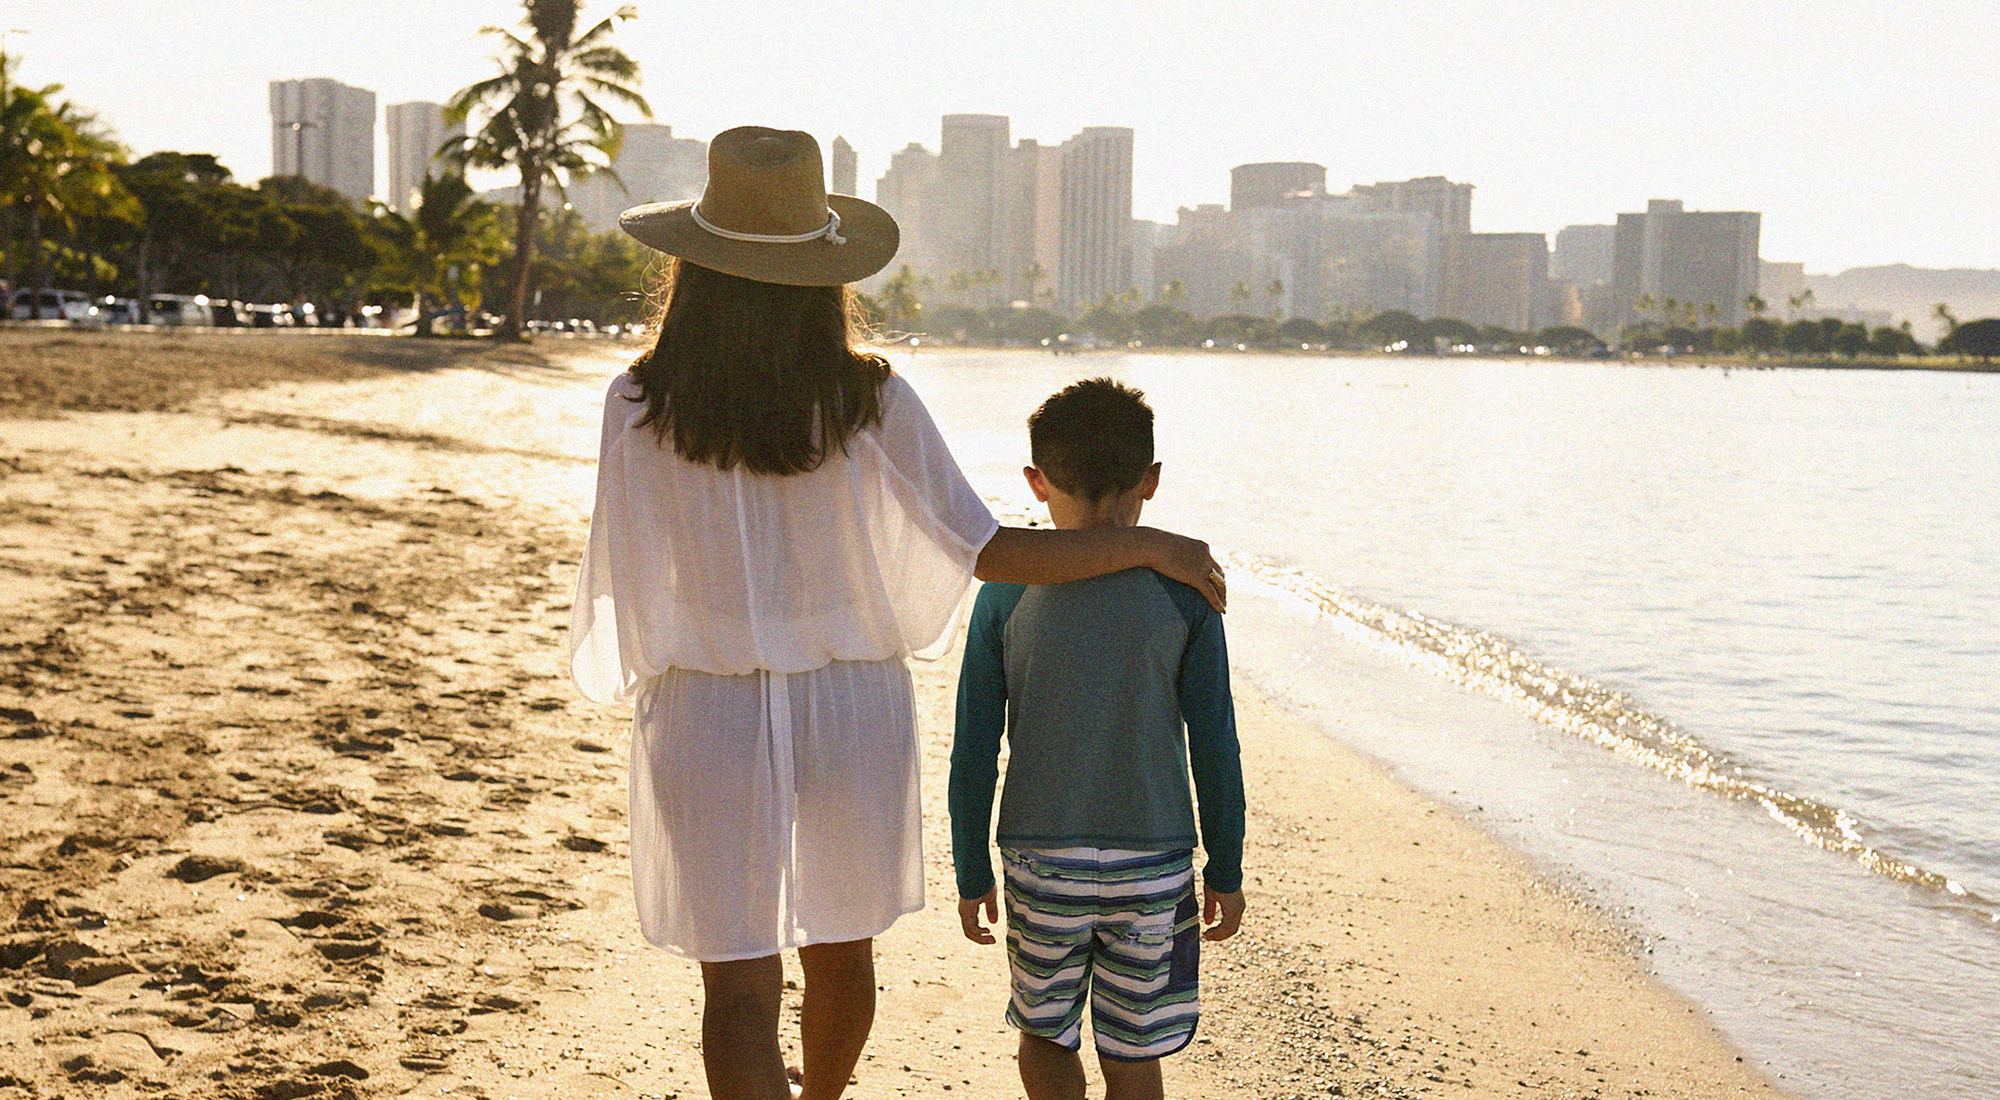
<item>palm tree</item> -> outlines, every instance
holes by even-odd
[[[918,293],[924,283],[909,264],[904,264],[882,287],[879,299],[883,310],[883,324],[888,333],[896,334],[907,332],[921,321],[923,306]]]
[[[462,174],[451,173],[438,177],[426,176],[421,185],[417,208],[409,218],[386,209],[378,210],[378,221],[388,237],[413,293],[419,334],[429,334],[433,318],[430,303],[462,304],[458,288],[476,284],[478,269],[503,255],[505,242],[494,205],[474,199],[472,190]]]
[[[518,339],[523,334],[537,223],[544,189],[598,170],[606,170],[620,143],[621,128],[601,101],[616,100],[651,118],[650,107],[636,89],[639,65],[607,40],[618,23],[635,17],[637,11],[628,4],[585,31],[577,33],[580,0],[524,0],[526,36],[494,26],[480,32],[497,36],[504,42],[499,74],[460,90],[445,108],[448,121],[461,123],[482,107],[489,115],[483,125],[451,143],[450,155],[461,166],[518,169],[520,181],[515,225],[514,278],[504,334]]]
[[[1032,261],[1021,273],[1021,277],[1026,287],[1027,292],[1026,299],[1032,303],[1038,299],[1037,286],[1048,277],[1047,269],[1037,261]]]
[[[1619,337],[1622,345],[1635,340],[1638,334],[1647,330],[1651,325],[1650,313],[1659,307],[1659,302],[1651,292],[1641,292],[1633,301],[1633,321],[1620,326]]]
[[[37,89],[0,81],[0,196],[25,220],[29,284],[39,288],[44,281],[45,219],[73,232],[80,216],[136,214],[136,204],[112,168],[123,156],[122,147],[99,130],[96,119],[67,101],[53,101],[62,85],[53,84]],[[7,241],[10,268],[19,259],[12,237]],[[39,317],[40,295],[31,295],[31,316]],[[12,65],[11,59],[0,57],[0,75]]]

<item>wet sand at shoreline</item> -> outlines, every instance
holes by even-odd
[[[602,376],[603,346],[552,340],[527,347],[345,336],[0,332],[0,966],[0,1097],[704,1097],[697,1046],[699,990],[694,966],[644,946],[634,926],[625,858],[624,715],[583,702],[564,676],[564,635],[590,460],[539,438],[473,438],[428,415],[438,401],[548,401]],[[1167,1063],[1170,1096],[1777,1097],[1692,1008],[1648,978],[1641,946],[1485,837],[1248,689],[1239,698],[1250,815],[1244,934],[1204,951],[1204,1024],[1195,1045]],[[919,665],[930,905],[877,940],[881,1011],[851,1096],[1016,1096],[1001,954],[963,941],[954,916],[943,797],[955,660]],[[1372,720],[1363,692],[1348,702],[1353,721]]]

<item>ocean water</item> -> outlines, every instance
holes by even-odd
[[[1024,418],[1041,398],[1077,376],[1110,375],[1145,389],[1156,408],[1164,480],[1146,521],[1206,537],[1232,565],[1232,647],[1238,671],[1313,718],[1318,653],[1359,644],[1395,657],[1445,691],[1489,697],[1495,717],[1431,736],[1342,728],[1341,737],[1495,833],[1624,922],[1644,941],[1660,977],[1696,1002],[1779,1082],[1808,1098],[2000,1097],[2000,375],[1229,355],[1102,355],[1056,358],[1020,352],[898,356],[981,491],[1026,510]]]

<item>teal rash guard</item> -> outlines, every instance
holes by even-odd
[[[949,785],[954,861],[960,897],[978,898],[994,887],[988,840],[1002,737],[1009,743],[1009,760],[994,840],[1002,847],[1052,848],[1077,846],[1154,850],[1205,848],[1205,884],[1222,893],[1240,889],[1244,797],[1222,619],[1195,589],[1142,568],[1064,584],[1043,586],[986,583],[975,600],[961,670]]]

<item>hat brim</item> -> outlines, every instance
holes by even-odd
[[[693,201],[647,204],[627,210],[619,218],[620,229],[647,246],[713,270],[763,282],[805,286],[839,285],[863,280],[886,266],[899,246],[900,233],[894,218],[878,206],[853,196],[828,195],[828,207],[840,217],[839,232],[846,242],[837,244],[823,238],[800,243],[741,241],[712,234],[692,220]]]

